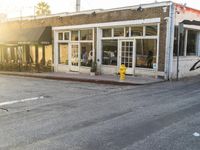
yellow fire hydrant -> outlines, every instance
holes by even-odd
[[[120,67],[119,72],[120,76],[120,80],[123,81],[125,80],[126,68],[124,64],[123,63]]]

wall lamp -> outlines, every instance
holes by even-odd
[[[60,16],[59,15],[58,20],[62,21],[63,19],[64,18]]]
[[[92,16],[96,16],[96,12],[95,11],[91,13]]]
[[[137,11],[142,12],[144,10],[141,6],[141,4],[137,9]]]

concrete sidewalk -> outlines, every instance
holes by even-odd
[[[165,80],[158,78],[156,79],[152,77],[148,76],[126,76],[126,80],[122,82],[122,81],[119,80],[119,76],[117,75],[100,75],[90,76],[89,74],[85,74],[73,72],[69,73],[52,72],[48,73],[37,73],[19,72],[14,72],[0,71],[0,74],[3,75],[19,76],[28,77],[41,78],[45,79],[60,80],[70,81],[85,82],[95,83],[104,84],[123,85],[143,85],[157,83],[162,82]]]

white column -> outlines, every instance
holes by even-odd
[[[96,33],[96,55],[97,69],[100,73],[101,71],[102,57],[102,47],[101,40],[102,32],[100,28],[95,29],[97,30]]]
[[[160,49],[160,23],[157,24],[158,29],[157,30],[158,34],[157,41],[157,49],[156,62],[156,67],[157,65],[156,71],[156,75],[155,75],[157,79],[158,75],[159,69],[159,56],[160,52],[159,54],[160,50],[159,47]]]
[[[165,52],[166,50],[165,55],[165,79],[172,79],[173,67],[174,67],[173,64],[173,53],[174,39],[174,35],[175,19],[175,7],[173,3],[170,4],[170,9],[169,16],[170,17],[166,18],[167,27],[166,34],[166,45]]]
[[[58,72],[58,34],[55,30],[54,33],[54,48],[53,46],[54,54],[54,71],[57,72]]]

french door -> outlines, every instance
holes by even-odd
[[[73,71],[77,71],[78,72],[79,71],[80,63],[80,51],[79,44],[77,43],[71,43],[70,52],[71,50],[70,57],[70,63],[71,61],[70,66],[70,70]]]
[[[119,61],[120,65],[123,64],[125,65],[127,70],[126,69],[126,74],[130,74],[132,75],[134,74],[135,64],[135,51],[134,40],[120,40],[120,48]]]

